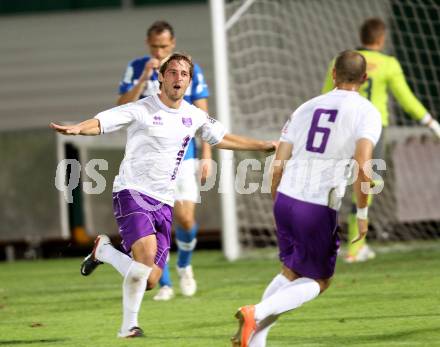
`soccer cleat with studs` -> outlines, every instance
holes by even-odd
[[[351,263],[364,262],[375,258],[376,256],[375,252],[367,245],[364,245],[363,247],[359,249],[357,253],[355,255],[349,254],[343,260],[347,263]]]
[[[96,254],[99,253],[99,248],[103,245],[107,244],[111,244],[110,239],[105,235],[100,235],[95,239],[94,243],[94,247],[92,251],[89,255],[85,257],[81,265],[80,271],[83,276],[88,276],[100,265],[104,263],[100,261],[96,258]]]
[[[153,298],[153,300],[158,301],[166,301],[171,300],[174,296],[174,292],[173,288],[165,285],[160,288],[158,292]]]
[[[134,338],[143,337],[145,336],[142,328],[138,327],[135,326],[135,327],[130,328],[129,331],[124,333],[120,332],[118,333],[118,337],[121,338]]]
[[[232,347],[248,347],[249,343],[253,336],[255,332],[257,327],[255,319],[255,305],[247,305],[239,308],[235,316],[238,320],[239,327],[235,335],[231,339]]]
[[[196,293],[197,289],[197,284],[194,278],[194,275],[191,264],[187,266],[182,268],[181,268],[177,266],[177,271],[180,278],[180,282],[179,282],[182,295],[189,297],[193,296]]]

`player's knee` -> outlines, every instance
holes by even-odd
[[[153,252],[145,252],[144,254],[140,255],[137,256],[136,261],[141,263],[150,267],[153,267],[154,263],[155,255]]]
[[[150,290],[154,289],[159,281],[159,280],[161,276],[162,272],[159,268],[155,267],[150,274],[150,276],[148,277],[146,289],[147,291]]]
[[[146,291],[147,291],[151,290],[155,288],[158,282],[158,278],[157,280],[151,280],[150,277],[147,281]]]
[[[289,281],[293,281],[301,277],[303,277],[294,271],[288,268],[284,265],[283,265],[281,274],[289,280]]]
[[[186,216],[181,216],[178,222],[181,227],[185,230],[191,230],[193,227],[195,223],[195,220],[193,216],[189,215],[184,215]]]
[[[331,283],[331,279],[329,278],[330,279],[317,280],[318,283],[320,287],[320,294],[321,294],[327,289],[328,289]]]

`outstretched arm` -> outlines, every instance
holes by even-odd
[[[410,115],[415,120],[421,121],[424,116],[428,113],[426,109],[417,98],[412,91],[409,86],[405,78],[404,73],[399,62],[395,59],[391,59],[388,66],[389,76],[388,85],[393,95],[397,101],[406,113]]]
[[[77,124],[64,126],[53,123],[50,123],[50,127],[56,131],[64,135],[98,135],[101,133],[100,124],[100,120],[93,118]]]
[[[392,93],[405,112],[409,114],[413,118],[421,122],[421,124],[425,125],[430,128],[435,135],[440,139],[440,126],[437,120],[432,117],[411,90],[404,76],[404,74],[400,64],[396,59],[390,60],[390,75],[389,86]]]
[[[222,140],[214,146],[220,149],[238,150],[259,151],[265,151],[269,152],[275,150],[277,145],[276,142],[270,141],[263,141],[236,135],[232,134],[225,134]]]

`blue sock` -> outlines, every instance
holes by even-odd
[[[166,263],[163,269],[162,275],[159,281],[160,287],[167,286],[172,287],[172,284],[170,276],[169,268],[168,263]]]
[[[194,248],[195,248],[197,239],[196,238],[198,227],[195,223],[191,230],[186,230],[178,226],[176,230],[176,240],[178,248],[178,255],[177,266],[181,268],[185,267],[191,264],[191,260]]]

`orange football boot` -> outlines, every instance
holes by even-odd
[[[247,305],[239,308],[235,316],[239,321],[239,325],[237,333],[231,338],[232,347],[248,347],[248,345],[257,328],[256,322],[254,317],[255,313],[255,305]]]

